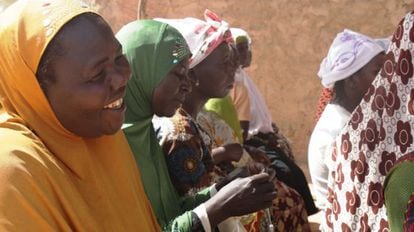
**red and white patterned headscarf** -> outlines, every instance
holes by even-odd
[[[190,60],[190,69],[194,67],[207,57],[216,48],[223,42],[233,42],[233,40],[228,23],[222,20],[214,13],[210,10],[206,9],[204,13],[205,21],[190,17],[182,19],[170,19],[156,18],[155,20],[163,22],[168,24],[174,27],[182,34],[189,46],[192,56]]]
[[[414,15],[412,11],[400,22],[394,34],[386,56],[386,60],[381,71],[373,82],[360,104],[353,113],[350,121],[337,139],[336,146],[332,155],[329,166],[330,170],[328,196],[329,204],[326,211],[326,220],[322,225],[324,230],[343,231],[389,231],[383,194],[383,187],[384,181],[391,168],[400,160],[405,159],[414,151],[413,141],[414,129],[414,80],[413,76],[414,68],[413,60],[414,50]]]

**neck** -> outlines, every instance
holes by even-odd
[[[347,100],[343,101],[333,101],[330,103],[338,105],[342,107],[348,111],[348,112],[352,113],[357,106],[359,104],[352,103],[354,102],[350,100],[346,101]]]
[[[193,91],[187,95],[186,99],[182,106],[185,111],[189,114],[195,119],[197,115],[201,110],[209,98],[204,96],[201,94],[193,87]]]

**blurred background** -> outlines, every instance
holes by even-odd
[[[116,0],[106,1],[102,0],[89,0],[111,25],[116,33],[122,25],[137,18],[150,18],[157,17],[180,18],[189,16],[203,19],[203,12],[207,8],[215,12],[234,27],[241,27],[249,33],[253,41],[253,62],[248,72],[263,94],[272,114],[274,121],[285,135],[291,140],[296,159],[308,177],[307,164],[307,149],[309,138],[315,124],[314,118],[321,87],[317,73],[320,64],[336,34],[346,28],[363,33],[375,38],[391,36],[399,20],[409,11],[414,9],[414,0],[263,0]],[[14,0],[0,0],[0,12]]]

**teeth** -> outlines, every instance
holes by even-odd
[[[122,106],[123,100],[122,98],[119,99],[105,106],[104,105],[104,109],[118,109]]]

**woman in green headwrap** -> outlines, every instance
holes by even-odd
[[[265,173],[251,176],[247,178],[239,178],[226,185],[227,181],[223,181],[210,188],[205,189],[191,197],[179,197],[171,181],[163,152],[158,143],[151,119],[154,115],[161,116],[172,116],[184,100],[186,95],[191,89],[191,84],[187,74],[190,51],[182,35],[175,29],[167,24],[151,20],[134,21],[123,27],[117,35],[118,39],[123,47],[123,52],[132,66],[132,77],[127,86],[127,92],[124,100],[127,107],[125,118],[124,130],[139,167],[147,196],[150,200],[158,221],[164,231],[197,231],[202,230],[209,231],[222,221],[229,217],[244,214],[268,206],[274,197],[274,192],[269,193],[261,203],[253,205],[248,203],[240,205],[241,201],[254,203],[254,196],[251,191],[264,192],[271,187],[269,176]],[[212,189],[218,192],[213,196]]]

